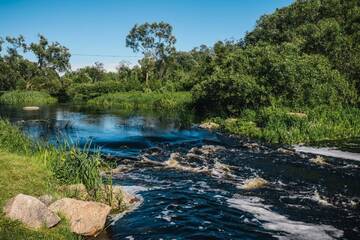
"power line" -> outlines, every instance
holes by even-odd
[[[127,56],[123,55],[113,55],[97,54],[85,54],[75,53],[71,55],[73,56],[90,57],[102,57],[119,58],[138,58],[142,56],[130,55]]]

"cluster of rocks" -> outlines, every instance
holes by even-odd
[[[51,195],[45,195],[38,198],[23,194],[18,194],[7,202],[3,209],[6,216],[11,219],[20,221],[28,227],[34,229],[38,229],[43,227],[50,228],[55,227],[61,220],[60,215],[64,217],[68,221],[71,231],[77,234],[85,236],[95,236],[103,230],[107,219],[112,209],[119,208],[120,204],[129,207],[133,204],[138,201],[136,197],[126,192],[119,186],[113,186],[112,189],[114,197],[113,198],[118,202],[112,206],[100,202],[79,200],[74,198],[63,198],[55,201]],[[69,188],[82,191],[85,187],[82,185],[74,185]]]

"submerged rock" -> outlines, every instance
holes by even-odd
[[[317,158],[313,158],[309,160],[311,162],[317,165],[323,166],[325,165],[329,165],[324,157],[318,155],[318,156],[315,157]]]
[[[296,152],[295,151],[290,149],[282,148],[278,148],[277,151],[278,152],[283,154],[292,155]]]
[[[189,154],[203,155],[207,155],[215,153],[222,150],[225,150],[225,148],[221,146],[209,145],[203,145],[203,146],[199,148],[195,147],[190,149],[188,153]]]
[[[265,180],[265,179],[258,177],[254,177],[256,178],[252,178],[245,181],[244,184],[239,187],[241,189],[248,190],[252,190],[262,188],[268,185],[268,181]]]
[[[94,236],[103,230],[107,217],[111,211],[111,207],[105,204],[91,201],[84,201],[68,198],[63,198],[51,204],[49,208],[54,212],[64,215],[69,222],[71,231],[77,234],[85,236]]]
[[[245,147],[249,149],[256,150],[260,150],[260,145],[257,143],[246,143],[242,145],[244,146],[242,147]]]
[[[220,125],[216,123],[212,122],[207,122],[200,124],[199,127],[204,129],[211,130],[215,130],[220,128]]]
[[[50,228],[58,224],[60,219],[57,215],[50,210],[48,208],[45,204],[38,199],[34,197],[27,195],[22,194],[18,194],[18,195],[8,201],[4,207],[4,211],[6,216],[13,220],[18,220],[27,226],[31,228],[35,228],[36,229],[40,228],[44,226]]]

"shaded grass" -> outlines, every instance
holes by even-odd
[[[97,107],[106,108],[112,108],[132,110],[166,110],[175,111],[184,108],[191,103],[191,94],[188,92],[176,92],[162,93],[152,92],[148,93],[140,92],[120,92],[118,93],[112,93],[103,95],[90,100],[87,103],[88,105]]]
[[[7,92],[0,96],[0,103],[11,105],[18,105],[22,106],[31,105],[46,105],[53,104],[57,102],[56,98],[53,97],[48,94],[49,93],[37,91],[9,91],[11,92]]]
[[[288,144],[317,142],[327,140],[338,140],[357,137],[360,136],[360,109],[354,108],[320,106],[312,109],[294,109],[275,107],[269,107],[256,110],[245,110],[238,116],[226,119],[222,118],[214,118],[210,120],[220,124],[222,130],[228,133],[240,135],[258,139],[271,143],[283,143]]]

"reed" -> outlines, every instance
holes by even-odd
[[[31,105],[48,105],[53,104],[57,102],[56,98],[53,97],[48,94],[49,93],[37,91],[9,91],[0,96],[0,103],[11,105],[18,105],[22,106]]]

